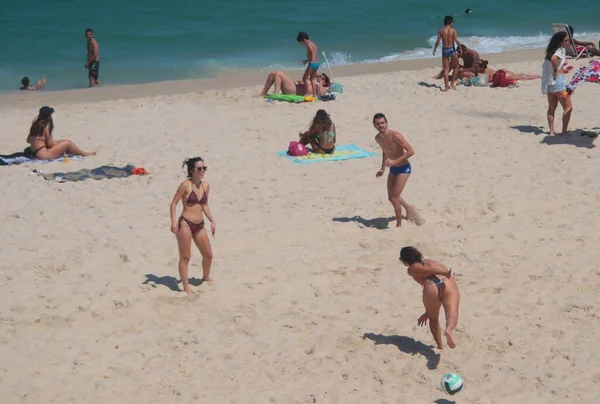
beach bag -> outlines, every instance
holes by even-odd
[[[503,70],[498,70],[493,74],[492,79],[492,83],[494,87],[509,87],[511,83],[506,77],[506,72]]]
[[[293,141],[289,143],[288,154],[291,156],[305,156],[309,154],[307,148],[302,144],[296,141]]]

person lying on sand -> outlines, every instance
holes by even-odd
[[[459,72],[459,78],[466,78],[470,79],[480,74],[486,74],[489,83],[493,82],[493,76],[496,70],[489,68],[487,60],[480,60],[475,68],[473,70],[475,71],[469,71],[463,70]],[[498,69],[498,71],[503,70],[506,74],[506,78],[509,80],[534,80],[542,78],[540,75],[532,75],[517,73],[513,73],[506,69]]]
[[[82,150],[70,140],[54,140],[53,133],[54,126],[52,116],[54,109],[44,105],[39,111],[39,114],[32,123],[27,139],[33,154],[34,158],[44,160],[56,159],[66,154],[84,156],[91,156],[96,155],[96,152],[85,152]]]
[[[329,154],[333,154],[335,150],[336,136],[336,127],[325,110],[321,109],[317,111],[317,112],[311,123],[309,130],[304,132],[300,133],[300,143],[304,145],[310,144],[312,148],[312,153]]]
[[[425,313],[418,318],[417,324],[424,327],[429,319],[430,329],[439,350],[443,349],[442,332],[439,321],[439,311],[443,305],[446,321],[445,335],[448,347],[452,349],[457,347],[452,333],[457,325],[459,311],[460,295],[457,283],[451,269],[436,261],[424,259],[421,253],[414,247],[407,246],[400,250],[400,260],[407,268],[407,274],[423,287],[422,301],[425,307]]]
[[[473,72],[477,67],[477,63],[481,60],[480,55],[476,51],[472,49],[468,49],[463,43],[458,48],[458,57],[463,60],[463,65],[459,67],[458,74],[460,78],[460,71],[469,71]],[[443,75],[443,68],[433,79],[442,79]]]
[[[43,88],[45,86],[46,82],[46,78],[41,78],[43,79],[39,80],[35,86],[30,86],[30,79],[27,77],[23,77],[21,81],[22,87],[18,88],[21,90],[39,90]]]
[[[301,81],[297,81],[295,82],[289,78],[286,74],[280,71],[273,71],[268,76],[263,89],[259,94],[261,97],[267,94],[272,86],[274,85],[273,94],[304,95],[306,93],[305,84]],[[318,73],[316,79],[317,87],[317,95],[321,96],[327,94],[328,91],[331,84],[331,81],[325,73]],[[309,88],[309,92],[313,91]]]

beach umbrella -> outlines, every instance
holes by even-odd
[[[600,61],[596,60],[597,61],[592,61],[587,65],[581,66],[576,72],[573,76],[572,80],[567,86],[567,91],[571,96],[577,87],[581,84],[585,82],[600,83]]]

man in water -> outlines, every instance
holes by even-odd
[[[461,44],[460,44],[456,30],[453,27],[453,16],[446,16],[444,19],[444,27],[439,30],[437,35],[437,39],[433,49],[433,54],[434,56],[441,40],[442,44],[442,51],[443,73],[445,88],[441,91],[446,91],[450,88],[456,90],[456,81],[458,73],[458,58],[454,44],[456,43],[459,48]],[[449,72],[452,67],[452,75],[451,88],[449,85]]]
[[[100,84],[99,79],[99,69],[100,65],[99,56],[99,49],[98,44],[94,37],[94,34],[92,29],[89,28],[85,30],[85,34],[87,39],[87,60],[84,67],[88,69],[89,86],[90,88]]]
[[[413,221],[419,226],[421,221],[416,212],[417,211],[400,196],[412,171],[411,166],[408,160],[414,154],[414,150],[401,134],[388,128],[387,118],[381,113],[376,113],[373,119],[373,125],[379,131],[375,138],[382,150],[382,162],[381,169],[376,173],[376,178],[382,177],[386,167],[390,167],[387,182],[388,198],[394,208],[397,222],[395,227],[400,227],[402,219],[402,206],[406,211],[406,218]]]

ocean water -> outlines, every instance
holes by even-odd
[[[600,23],[597,0],[510,0],[479,2],[460,0],[450,2],[438,0],[331,0],[327,1],[231,0],[147,0],[143,1],[125,0],[0,0],[0,91],[14,91],[25,74],[34,81],[45,75],[48,89],[84,88],[87,84],[85,28],[93,28],[100,50],[100,80],[107,85],[134,84],[166,80],[214,77],[228,73],[285,68],[302,68],[300,61],[305,58],[305,49],[295,41],[298,30],[306,31],[333,65],[431,57],[431,49],[437,31],[443,24],[443,15],[453,15],[460,39],[468,46],[482,52],[492,52],[543,47],[549,40],[552,22],[563,22],[574,26],[576,36],[600,38]],[[463,12],[468,8],[474,10],[470,15]]]

